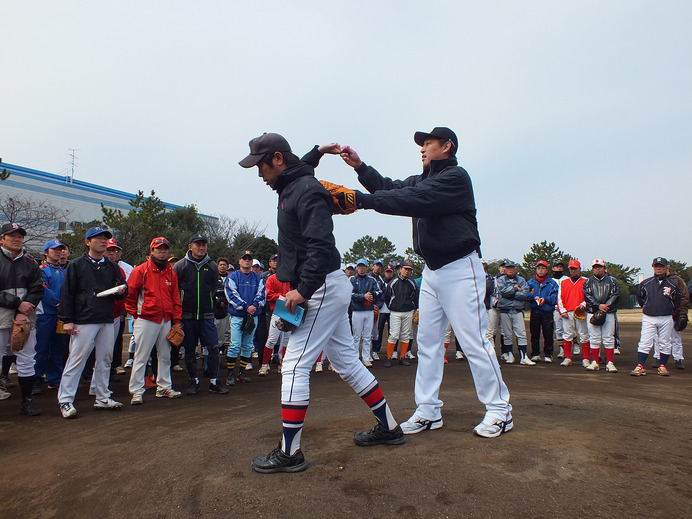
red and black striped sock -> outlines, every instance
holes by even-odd
[[[288,455],[293,455],[300,447],[300,439],[303,425],[308,406],[308,402],[301,402],[299,403],[282,403],[282,411],[283,431],[281,447],[284,452]]]
[[[397,422],[395,421],[380,387],[376,380],[373,384],[364,390],[359,395],[367,405],[368,405],[378,421],[389,430],[393,430],[397,426]]]

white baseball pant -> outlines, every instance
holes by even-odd
[[[362,338],[362,351],[361,356],[363,360],[371,360],[371,340],[372,324],[374,317],[374,313],[371,309],[366,311],[352,311],[353,340],[357,351]]]
[[[520,347],[527,347],[527,338],[523,312],[519,311],[513,312],[500,312],[500,320],[502,332],[506,346],[512,345],[512,340],[514,334],[517,338],[517,345]]]
[[[554,320],[555,326],[555,336],[556,340],[563,340],[564,328],[563,321],[560,313],[558,309],[556,308],[553,313]]]
[[[412,321],[414,311],[404,312],[399,312],[391,311],[390,314],[389,333],[388,342],[395,343],[399,340],[403,343],[409,343],[411,339]]]
[[[58,394],[58,403],[73,403],[78,388],[80,376],[91,351],[96,350],[94,371],[93,376],[94,391],[97,400],[107,400],[111,393],[108,388],[114,341],[113,322],[98,324],[75,324],[74,329],[76,333],[71,336],[69,348],[70,353],[62,377]]]
[[[494,343],[495,337],[501,329],[499,328],[500,322],[500,313],[498,309],[491,307],[487,312],[487,320],[488,326],[486,336],[492,343]]]
[[[310,371],[322,350],[326,353],[332,366],[357,394],[362,391],[375,381],[375,377],[359,360],[358,350],[354,342],[348,319],[348,308],[352,291],[352,286],[344,272],[339,269],[326,276],[325,283],[310,297],[305,321],[292,331],[282,366],[282,403],[308,402],[310,392],[309,383]]]
[[[606,349],[614,349],[615,345],[615,339],[614,335],[615,331],[615,313],[607,313],[605,322],[600,326],[598,326],[591,324],[590,320],[593,314],[589,313],[586,318],[589,336],[590,348],[593,349],[602,347]]]
[[[479,399],[486,407],[486,416],[505,421],[511,416],[510,394],[503,380],[493,347],[486,335],[487,321],[484,303],[485,287],[485,273],[478,257],[475,252],[435,270],[425,266],[420,294],[418,339],[418,362],[415,385],[416,414],[424,419],[435,420],[440,419],[443,403],[438,397],[443,374],[444,348],[443,342],[446,325],[450,322],[458,341],[463,345]]]
[[[684,360],[683,349],[680,332],[674,329],[671,332],[671,348],[673,359],[676,361],[680,360]],[[654,351],[653,355],[656,359],[660,359],[660,351],[658,343],[658,338],[654,338],[654,343],[653,347]]]
[[[283,348],[287,346],[289,338],[290,338],[291,332],[284,332],[278,329],[277,324],[281,319],[276,315],[273,314],[270,321],[270,325],[267,338],[266,347],[273,349],[274,345],[280,340],[280,347]]]
[[[18,377],[31,377],[35,376],[34,361],[36,341],[36,328],[31,329],[28,339],[22,350],[14,353],[11,349],[11,340],[12,328],[4,328],[0,330],[0,350],[3,356],[7,356],[16,355],[16,361]]]
[[[573,341],[578,335],[580,344],[589,342],[589,334],[586,319],[576,319],[571,310],[566,318],[561,317],[563,328],[563,338],[567,341]]]
[[[650,316],[643,313],[640,340],[638,346],[638,352],[649,354],[657,339],[658,343],[659,355],[661,353],[670,355],[672,351],[671,336],[673,329],[673,321],[672,316]]]
[[[163,320],[159,323],[146,320],[142,318],[137,318],[134,323],[133,330],[136,346],[132,370],[129,385],[129,392],[133,395],[137,394],[143,395],[145,391],[144,386],[144,381],[147,363],[155,345],[157,350],[158,365],[156,382],[159,389],[172,389],[171,374],[171,363],[170,359],[171,345],[166,336],[171,331],[172,322]]]

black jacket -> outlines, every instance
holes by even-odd
[[[178,279],[178,283],[183,310],[181,319],[214,319],[214,295],[217,289],[218,277],[218,266],[207,254],[202,260],[197,261],[192,258],[189,250],[184,258],[177,262],[173,267]]]
[[[610,308],[609,313],[615,313],[617,310],[617,305],[620,293],[620,289],[618,281],[614,278],[608,275],[604,275],[600,280],[595,276],[586,279],[583,286],[584,299],[587,305],[587,311],[591,313],[596,313],[599,309],[599,304],[607,304]]]
[[[0,319],[10,328],[17,309],[21,303],[25,301],[37,306],[43,297],[44,291],[42,275],[37,263],[27,255],[22,255],[14,260],[8,257],[4,252],[0,250]]]
[[[681,301],[681,296],[676,283],[667,276],[659,279],[656,275],[641,282],[638,287],[637,292],[637,299],[639,304],[642,308],[643,313],[650,316],[671,316],[677,311]]]
[[[480,249],[480,239],[477,226],[475,202],[471,180],[467,172],[457,164],[456,156],[441,160],[432,160],[429,168],[420,175],[413,175],[404,180],[393,180],[383,177],[373,168],[364,164],[356,168],[361,183],[373,196],[366,199],[365,208],[373,209],[380,213],[413,217],[413,249],[424,259],[429,268],[435,270]]]
[[[325,281],[326,275],[340,268],[341,261],[339,252],[336,248],[333,233],[332,210],[332,197],[314,176],[314,170],[322,155],[315,147],[312,151],[305,155],[299,164],[287,168],[278,177],[274,187],[279,195],[277,216],[279,252],[277,275],[278,281],[289,282],[292,289],[296,289],[305,299],[309,299]]]
[[[387,285],[385,295],[385,302],[389,310],[393,312],[407,312],[412,311],[418,308],[419,291],[415,281],[410,278],[403,279],[396,275]]]
[[[58,318],[66,323],[85,324],[97,324],[112,323],[114,319],[114,299],[122,300],[127,297],[127,287],[121,295],[98,298],[96,294],[100,292],[126,283],[119,266],[114,262],[104,257],[104,261],[95,264],[89,257],[88,252],[69,263],[62,285],[58,310]]]

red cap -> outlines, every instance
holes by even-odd
[[[164,237],[157,237],[152,240],[150,244],[150,249],[157,248],[163,245],[170,247],[170,244],[168,240]]]
[[[107,248],[112,248],[114,247],[122,250],[122,247],[119,246],[116,241],[115,238],[110,238],[107,243]]]
[[[545,266],[547,269],[549,266],[547,262],[548,261],[543,260],[539,260],[536,264],[536,268],[537,267],[541,265]]]
[[[571,267],[577,268],[581,268],[581,265],[579,261],[575,259],[571,259],[568,264],[568,268],[573,268]]]

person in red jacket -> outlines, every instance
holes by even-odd
[[[273,351],[274,343],[275,345],[280,338],[282,350],[285,350],[288,340],[290,336],[290,332],[284,332],[278,329],[277,324],[280,318],[273,313],[276,302],[280,296],[285,296],[290,289],[290,282],[280,282],[275,273],[267,278],[265,287],[266,293],[266,300],[269,304],[272,315],[266,344],[264,349],[262,365],[257,375],[266,376],[270,370],[270,362]]]
[[[136,346],[129,386],[129,390],[132,395],[131,405],[139,405],[143,404],[144,378],[147,363],[154,345],[156,345],[158,361],[156,398],[178,398],[182,394],[172,388],[170,364],[170,356],[171,346],[166,337],[173,323],[180,323],[182,318],[182,308],[176,275],[168,261],[169,253],[169,241],[164,237],[158,237],[153,239],[150,245],[150,259],[134,268],[128,280],[128,295],[125,301],[125,308],[135,319],[133,330]]]

